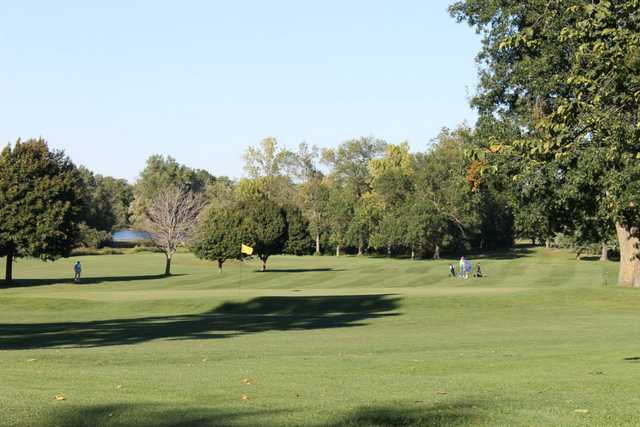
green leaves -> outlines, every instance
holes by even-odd
[[[615,221],[635,225],[640,224],[640,189],[635,184],[640,148],[640,28],[640,4],[637,0],[556,2],[529,0],[524,2],[467,0],[452,7],[459,19],[466,20],[484,35],[480,89],[472,103],[480,108],[479,123],[499,121],[518,130],[516,135],[503,140],[506,148],[476,156],[477,161],[486,162],[494,153],[502,158],[495,162],[507,169],[518,168],[516,184],[521,186],[526,198],[519,197],[516,212],[530,212],[518,223],[521,229],[526,221],[541,226],[540,214],[556,222],[548,225],[554,230],[564,229],[579,230],[582,236],[607,235]]]
[[[81,189],[82,185],[77,169],[62,152],[49,150],[45,141],[41,139],[24,141],[19,141],[12,147],[7,145],[0,155],[0,244],[0,256],[11,254],[16,257],[27,256],[38,257],[44,260],[50,260],[69,254],[78,234],[78,225],[83,210]]]

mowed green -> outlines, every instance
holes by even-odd
[[[84,277],[81,286],[69,283],[75,258],[49,263],[22,259],[15,265],[16,285],[0,289],[0,426],[113,426],[302,425],[319,426],[488,425],[640,425],[640,339],[640,291],[616,288],[616,262],[576,261],[570,253],[542,249],[524,250],[479,258],[487,278],[463,280],[447,277],[449,261],[419,261],[360,257],[272,257],[266,273],[257,272],[257,262],[227,263],[221,275],[213,265],[185,253],[175,256],[173,277],[162,278],[163,256],[155,253],[83,257]]]

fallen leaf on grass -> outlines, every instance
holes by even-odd
[[[589,412],[589,410],[587,409],[577,409],[573,411],[576,413],[581,413],[585,414]]]
[[[116,386],[117,389],[121,389],[123,386],[119,384],[117,385]]]
[[[33,362],[37,360],[35,358],[31,358],[26,361],[28,362]]]
[[[243,394],[242,394],[240,398],[240,400],[247,401],[245,400],[249,400],[249,397],[247,395]]]
[[[65,399],[65,397],[61,394],[59,394],[55,396],[55,400],[58,401],[64,401]]]
[[[254,380],[253,380],[249,378],[245,378],[241,380],[241,383],[245,385],[253,385],[255,384]]]
[[[449,393],[446,391],[436,391],[436,394],[442,395],[446,395]]]

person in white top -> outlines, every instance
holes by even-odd
[[[467,277],[466,265],[466,261],[463,255],[460,259],[459,264],[460,277],[465,278],[465,280],[468,276]]]

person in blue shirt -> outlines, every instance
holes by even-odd
[[[74,266],[74,281],[75,283],[79,283],[82,269],[81,267],[80,260],[79,262],[78,260]]]

